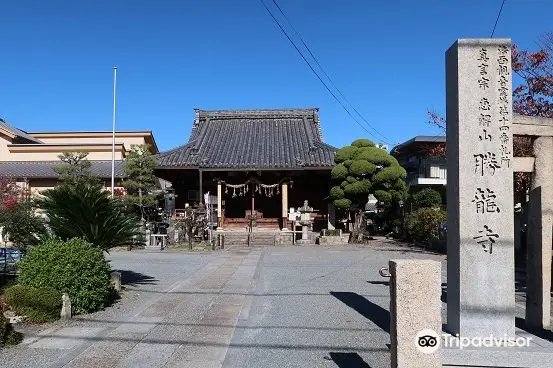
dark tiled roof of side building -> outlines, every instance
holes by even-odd
[[[250,110],[196,110],[196,116],[188,143],[184,145],[157,155],[158,168],[171,167],[195,168],[276,169],[285,168],[296,169],[322,167],[329,168],[333,165],[336,148],[324,143],[317,108],[310,109]]]
[[[429,144],[435,144],[446,143],[446,136],[416,136],[392,148],[391,152],[394,153],[394,152],[398,152],[401,148],[410,146],[411,145],[416,143]]]
[[[0,129],[3,129],[18,137],[24,139],[22,140],[29,141],[35,143],[41,143],[43,142],[35,138],[26,132],[22,130],[16,128],[6,123],[4,120],[0,119]]]
[[[26,178],[57,178],[58,176],[53,167],[60,165],[60,161],[39,161],[17,162],[4,161],[0,163],[0,176],[2,176],[19,179]],[[100,178],[111,178],[111,161],[94,161],[90,160],[91,165],[90,172],[94,175]],[[124,176],[124,163],[120,160],[116,160],[114,165],[115,175],[118,179]]]

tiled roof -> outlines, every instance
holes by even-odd
[[[184,145],[157,155],[158,167],[221,168],[252,169],[329,167],[333,165],[335,148],[324,143],[318,117],[318,109],[260,110],[196,110],[196,116],[188,143]]]
[[[15,178],[58,178],[58,174],[52,168],[60,165],[60,161],[40,161],[18,162],[2,161],[4,162],[0,162],[0,176]],[[90,171],[94,175],[100,178],[111,178],[111,161],[90,161],[91,165]],[[119,160],[115,162],[115,176],[118,178],[123,177],[124,171],[123,161]]]
[[[416,136],[394,147],[391,152],[399,152],[400,149],[419,143],[426,144],[438,144],[445,143],[446,141],[446,137],[444,136]]]
[[[8,124],[0,118],[0,129],[3,129],[11,133],[16,136],[35,143],[42,143],[41,141],[33,137],[27,133]]]

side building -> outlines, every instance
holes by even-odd
[[[112,142],[112,131],[37,132],[26,132],[0,120],[0,177],[9,178],[19,183],[29,195],[33,196],[56,185],[58,176],[53,168],[63,163],[57,157],[64,152],[88,152],[87,158],[91,163],[91,172],[102,180],[106,188],[111,188]],[[124,171],[123,161],[132,145],[139,144],[149,144],[153,154],[158,153],[158,148],[151,131],[120,131],[115,133],[115,177],[117,182],[123,177]]]
[[[447,161],[445,155],[446,136],[416,136],[396,146],[390,152],[407,172],[406,183],[410,189],[410,193],[414,193],[424,188],[431,188],[436,190],[442,194],[442,198],[445,204],[446,194],[447,172]]]

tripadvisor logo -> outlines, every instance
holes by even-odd
[[[471,338],[467,337],[460,337],[459,335],[451,336],[453,335],[444,334],[441,336],[433,330],[429,329],[424,329],[417,333],[414,343],[419,351],[426,354],[434,353],[440,346],[443,336],[443,346],[446,348],[456,348],[463,349],[469,347],[477,348],[486,347],[529,347],[531,343],[532,337],[521,337],[523,336],[514,337],[505,335],[498,337],[491,335],[483,337],[475,337]]]
[[[418,350],[426,354],[430,354],[434,352],[439,348],[440,344],[440,336],[433,330],[428,329],[424,329],[417,333],[415,340],[415,344]]]

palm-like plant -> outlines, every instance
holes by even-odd
[[[141,234],[139,230],[140,224],[137,218],[126,211],[122,201],[110,197],[110,193],[95,185],[78,185],[71,188],[61,186],[44,192],[42,197],[37,200],[39,206],[47,216],[47,223],[54,235],[64,240],[75,238],[83,238],[90,243],[106,251],[113,247],[120,246],[131,246],[140,242]]]

